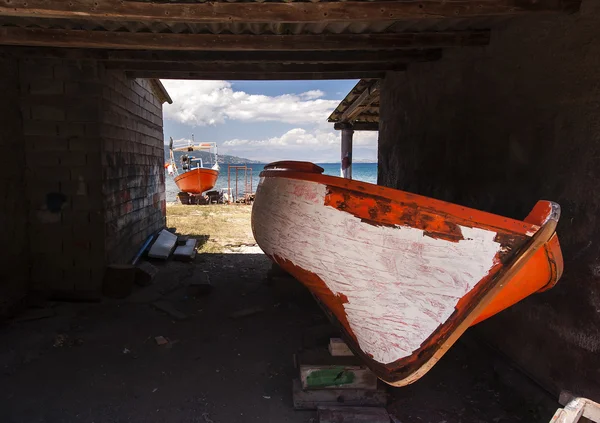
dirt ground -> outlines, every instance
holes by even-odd
[[[276,423],[316,422],[316,413],[309,411],[293,411],[291,385],[297,374],[291,357],[303,347],[303,334],[311,328],[328,323],[323,314],[309,296],[285,295],[268,284],[266,278],[270,263],[248,237],[250,207],[230,209],[235,216],[246,215],[245,221],[211,233],[210,219],[200,226],[198,219],[209,219],[215,211],[208,206],[189,206],[196,215],[184,224],[181,210],[169,207],[168,225],[198,237],[202,241],[201,252],[192,263],[153,263],[161,270],[152,285],[138,289],[125,300],[105,300],[99,303],[48,303],[39,305],[0,327],[0,423],[108,422],[167,422],[218,423],[251,422]],[[409,387],[389,389],[391,400],[388,409],[401,423],[414,422],[548,422],[559,404],[491,351],[477,342],[472,334],[467,334],[424,378]],[[214,289],[207,296],[193,296],[189,286],[191,282],[205,279],[207,274]],[[156,336],[166,337],[167,345],[157,346]],[[45,313],[48,317],[30,320],[34,313]],[[156,301],[160,302],[167,312],[157,309]],[[222,210],[219,215],[227,224],[227,217]]]

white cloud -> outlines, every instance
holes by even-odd
[[[235,120],[245,122],[262,122],[277,121],[296,125],[305,124],[312,124],[324,121],[340,102],[336,100],[326,100],[321,98],[325,94],[320,90],[313,90],[298,94],[286,94],[275,96],[249,94],[242,91],[233,91],[231,83],[224,81],[191,81],[166,80],[162,81],[173,99],[173,105],[165,104],[164,113],[166,118],[185,124],[203,126],[221,124],[229,120]]]
[[[320,98],[324,96],[324,92],[320,90],[311,90],[300,94],[300,97],[305,100],[312,100]]]
[[[332,129],[328,130],[316,127],[310,130],[303,128],[295,128],[290,130],[278,137],[251,140],[247,139],[232,139],[222,143],[220,151],[224,153],[253,159],[270,161],[288,159],[296,160],[325,161],[338,161],[340,154],[340,132]],[[377,132],[358,132],[354,133],[353,144],[355,151],[354,158],[369,159],[375,159],[377,154]]]

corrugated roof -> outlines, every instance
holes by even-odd
[[[264,34],[285,35],[314,34],[349,34],[390,33],[459,30],[476,30],[493,28],[503,23],[508,17],[457,18],[447,19],[429,19],[390,21],[343,22],[275,23],[270,22],[262,23],[229,22],[217,23],[188,23],[163,21],[157,22],[137,21],[105,20],[41,18],[29,18],[6,16],[0,16],[0,26],[7,27],[59,29],[140,33],[175,34],[249,34],[260,35]]]
[[[353,124],[360,123],[379,123],[379,92],[377,89],[372,95],[368,95],[368,90],[372,89],[379,83],[379,79],[361,79],[339,104],[329,117],[328,121],[333,123],[348,122]],[[358,107],[360,111],[357,108],[357,114],[349,120],[343,119],[343,114],[365,93],[363,101],[352,107]]]

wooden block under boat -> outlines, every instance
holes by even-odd
[[[332,356],[326,347],[318,347],[316,348],[311,348],[302,350],[295,355],[295,362],[298,369],[303,365],[314,365],[331,366],[335,365],[340,366],[360,366],[364,364],[361,359],[355,356]]]
[[[390,423],[390,417],[386,409],[381,407],[366,407],[344,406],[318,406],[318,423]]]
[[[300,365],[299,369],[300,373],[300,378],[303,390],[322,389],[352,389],[377,390],[378,379],[376,375],[365,366],[333,365]]]
[[[354,354],[348,346],[342,339],[338,338],[331,338],[329,345],[329,351],[332,356],[337,357],[350,356],[354,356]]]
[[[366,406],[381,407],[386,405],[388,398],[386,390],[381,387],[376,390],[352,389],[331,389],[309,390],[303,390],[299,379],[293,379],[293,400],[294,408],[298,410],[314,410],[321,406],[333,406],[337,405],[356,406]]]

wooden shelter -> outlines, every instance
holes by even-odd
[[[95,0],[60,1],[32,0],[25,2],[0,0],[0,45],[28,47],[4,52],[35,56],[101,60],[108,68],[122,70],[132,77],[210,79],[353,79],[382,77],[386,71],[401,70],[412,62],[429,61],[441,58],[441,48],[487,45],[490,40],[490,29],[507,18],[530,14],[570,13],[577,10],[582,0],[463,0],[321,1],[218,1],[212,2],[196,1],[174,2],[167,1]]]
[[[329,122],[334,123],[334,128],[341,131],[341,155],[342,175],[347,178],[352,178],[352,142],[354,130],[365,131],[378,131],[379,127],[379,105],[381,82],[379,79],[361,79],[351,91],[346,96],[328,118]]]
[[[600,393],[600,318],[599,271],[600,201],[592,195],[600,183],[598,114],[600,93],[600,2],[593,0],[549,0],[346,0],[312,1],[95,0],[0,0],[0,84],[2,88],[0,144],[11,153],[1,169],[3,229],[0,242],[11,247],[0,259],[6,276],[0,289],[0,315],[21,302],[31,288],[82,298],[98,291],[106,264],[135,252],[151,232],[164,225],[165,207],[162,102],[170,100],[153,79],[269,80],[357,79],[361,81],[331,115],[331,122],[341,131],[345,176],[351,177],[351,138],[354,130],[378,130],[378,184],[509,216],[522,217],[533,200],[549,197],[561,204],[566,215],[558,229],[565,254],[565,278],[557,289],[484,323],[486,338],[552,390],[570,389],[589,396]]]

